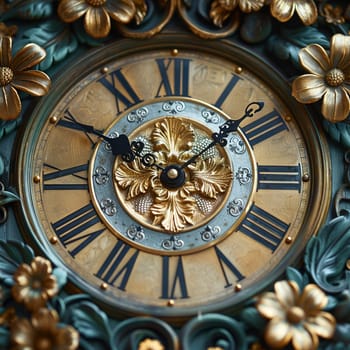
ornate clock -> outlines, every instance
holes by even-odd
[[[222,7],[215,1],[209,6],[169,2],[158,27],[150,29],[146,8],[135,2],[104,2],[78,1],[81,10],[74,13],[73,1],[62,1],[56,8],[61,21],[70,22],[84,16],[86,33],[76,32],[81,41],[96,44],[112,30],[106,21],[102,29],[95,27],[91,16],[105,15],[118,22],[118,31],[134,38],[111,39],[101,47],[85,50],[70,60],[53,66],[52,85],[48,94],[29,106],[24,102],[26,122],[11,142],[13,146],[11,170],[12,182],[20,199],[13,222],[20,226],[26,246],[11,242],[2,244],[1,255],[5,261],[23,259],[27,267],[21,266],[13,276],[12,296],[17,302],[30,299],[19,286],[41,291],[40,297],[59,313],[60,318],[79,330],[82,348],[99,345],[135,349],[176,349],[180,347],[174,328],[182,327],[181,348],[231,349],[235,340],[243,349],[248,347],[243,330],[234,317],[247,322],[249,312],[256,311],[249,317],[267,323],[281,295],[296,294],[307,281],[298,270],[307,244],[325,223],[330,210],[332,187],[331,159],[336,159],[338,150],[330,147],[316,111],[307,108],[292,96],[290,85],[282,74],[264,58],[262,47],[245,45],[236,35],[222,41],[217,38],[231,34],[239,27],[237,10],[233,16],[228,16],[235,8]],[[316,345],[314,334],[306,325],[307,335],[293,335],[293,328],[287,328],[285,337],[270,336],[260,341],[281,348],[291,340],[296,349],[302,341],[310,349]],[[286,320],[293,326],[310,322],[307,307],[301,308],[307,296],[286,312]],[[293,86],[293,95],[302,103],[327,93],[326,88],[313,93],[300,77]],[[305,287],[318,300],[317,274],[313,266],[320,249],[315,253],[309,247],[307,268],[315,283]],[[315,324],[320,325],[319,316],[327,320],[315,332],[322,337],[330,338],[335,322],[332,315],[314,314]],[[273,16],[278,18],[277,1],[245,8],[243,0],[240,9],[245,12],[262,10],[260,20],[266,19],[268,5]],[[334,67],[326,74],[327,85],[336,91],[347,77]],[[244,32],[253,17],[246,16],[241,28],[241,36],[247,41],[264,41],[272,31],[258,35]],[[224,25],[224,29],[207,31],[196,16],[202,15],[206,6],[216,25]],[[258,295],[282,278],[288,267],[289,282],[276,284],[276,298],[272,292],[260,298],[256,307],[247,306]],[[186,23],[195,34],[171,26],[149,39],[169,21],[176,7],[180,16],[173,24]],[[28,257],[34,255],[28,245],[55,266],[38,268]],[[137,22],[146,21],[145,28],[122,24],[131,12],[135,10]],[[323,50],[312,47],[308,55],[321,61]],[[41,308],[25,305],[32,313],[33,326]],[[55,298],[66,274],[69,282],[66,288]],[[13,330],[9,341],[17,344],[21,336]],[[9,81],[9,71],[3,71],[2,86]],[[13,87],[21,87],[14,68]],[[301,65],[314,67],[303,54]],[[13,66],[22,69],[20,59],[15,56]],[[45,272],[50,274],[50,282],[40,282]],[[7,318],[8,329],[19,320]],[[208,331],[215,323],[216,335]],[[331,64],[337,62],[334,48]],[[322,113],[330,115],[329,109],[322,107]],[[37,72],[34,79],[45,79]],[[87,293],[88,300],[76,293]],[[76,339],[68,345],[75,349]],[[89,41],[86,34],[96,36]],[[232,333],[233,341],[224,329]],[[161,14],[161,6],[154,13]]]

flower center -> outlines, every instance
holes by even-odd
[[[2,67],[0,67],[0,85],[3,86],[7,85],[12,81],[13,77],[13,72],[11,68],[4,66]]]
[[[99,7],[103,5],[108,1],[106,0],[86,0],[86,2],[90,5],[94,7]]]
[[[51,350],[52,348],[52,344],[50,339],[49,338],[49,337],[44,336],[40,336],[36,339],[35,344],[35,349],[40,350]]]
[[[325,78],[326,82],[329,86],[335,87],[339,86],[344,82],[345,78],[344,72],[337,68],[333,68],[327,73]]]
[[[31,285],[33,289],[37,290],[41,289],[42,285],[40,280],[39,279],[35,279],[32,281],[32,285]]]
[[[287,319],[290,323],[295,324],[297,324],[301,322],[305,317],[305,313],[303,309],[299,307],[295,306],[289,309],[287,313]]]

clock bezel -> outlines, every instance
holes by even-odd
[[[26,155],[29,140],[38,136],[39,131],[46,122],[45,115],[49,114],[51,106],[55,105],[66,92],[77,82],[80,77],[97,69],[113,59],[118,59],[140,51],[169,48],[200,50],[232,60],[232,55],[256,75],[260,79],[266,83],[274,85],[274,90],[279,97],[283,99],[287,98],[286,105],[295,112],[296,119],[310,152],[313,156],[310,159],[312,169],[316,170],[317,176],[310,174],[313,181],[310,202],[320,205],[316,209],[311,207],[307,220],[303,224],[300,232],[311,232],[315,234],[323,224],[328,213],[331,195],[331,176],[330,157],[325,137],[320,126],[310,115],[306,107],[299,104],[291,97],[289,85],[281,74],[273,67],[255,53],[228,39],[220,41],[209,41],[197,38],[189,34],[164,33],[148,40],[123,39],[102,48],[93,49],[80,56],[78,60],[72,64],[64,75],[53,78],[54,86],[51,91],[46,97],[41,99],[31,112],[31,117],[23,128],[16,143],[18,146],[14,153],[17,167],[14,174],[19,174],[15,180],[20,196],[23,200],[17,211],[18,221],[25,224],[23,231],[25,239],[33,245],[42,254],[46,255],[55,265],[65,268],[68,272],[73,285],[85,291],[92,296],[95,301],[114,316],[149,314],[174,322],[181,322],[196,314],[198,310],[191,308],[181,309],[165,307],[150,310],[143,306],[140,312],[136,312],[140,308],[136,305],[119,305],[117,310],[105,292],[86,283],[81,277],[71,273],[59,256],[55,255],[54,250],[51,245],[40,237],[42,229],[40,224],[35,217],[35,211],[30,201],[33,176],[22,177],[21,173],[31,165],[31,160]],[[291,262],[298,263],[307,241],[303,234],[299,234],[292,250],[285,255],[278,266],[272,270],[269,278],[258,289],[250,287],[239,293],[234,293],[234,306],[230,297],[202,307],[201,312],[218,312],[227,313],[238,307],[246,300],[269,285],[280,276]],[[306,118],[303,122],[306,129],[300,128],[301,118]],[[250,67],[250,62],[260,69],[256,71]],[[316,131],[310,137],[309,127]],[[66,76],[70,77],[67,84]],[[103,54],[108,51],[108,56]]]

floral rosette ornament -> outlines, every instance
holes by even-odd
[[[84,18],[84,27],[86,32],[91,36],[95,38],[104,38],[110,33],[111,27],[111,19],[117,22],[125,24],[129,23],[133,19],[135,19],[137,24],[140,24],[147,12],[147,6],[144,0],[120,0],[116,1],[110,0],[63,0],[59,3],[58,10],[58,16],[65,22],[70,23],[75,21],[82,17]]]
[[[265,330],[265,341],[272,349],[282,349],[291,342],[294,350],[314,350],[318,348],[319,342],[319,337],[330,339],[334,334],[336,323],[334,316],[329,313],[322,311],[328,302],[328,298],[320,288],[314,284],[308,284],[301,293],[296,282],[283,280],[275,283],[274,288],[276,292],[267,292],[262,294],[259,298],[257,304],[257,309],[262,316],[270,320]]]
[[[31,68],[40,63],[46,56],[45,50],[36,44],[28,44],[21,49],[12,58],[12,38],[7,36],[0,37],[0,112],[0,119],[7,120],[11,120],[18,117],[22,108],[21,100],[17,89],[33,96],[43,96],[48,92],[51,84],[50,78],[43,72]]]
[[[309,104],[322,100],[321,113],[329,122],[338,122],[343,121],[347,118],[350,111],[350,36],[346,36],[341,34],[335,34],[331,39],[329,56],[324,48],[317,44],[309,45],[301,50],[299,54],[300,63],[304,69],[310,72],[296,78],[293,82],[292,91],[293,96],[300,102],[304,104]]]

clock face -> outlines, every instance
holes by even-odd
[[[32,234],[29,238],[56,264],[67,269],[73,283],[92,296],[113,313],[150,314],[177,320],[202,312],[227,310],[236,306],[278,277],[288,265],[295,262],[306,242],[318,229],[327,210],[329,186],[327,149],[305,110],[290,99],[287,85],[264,63],[233,44],[205,42],[184,36],[165,35],[142,44],[127,40],[91,53],[61,73],[50,95],[37,106],[24,132],[18,153],[19,161],[18,177],[24,217]],[[130,143],[143,146],[138,149],[133,148],[134,159],[128,160],[120,156],[122,146],[117,143],[127,137]],[[226,136],[222,125],[231,125],[233,120],[238,121]],[[215,134],[223,136],[225,146],[215,141]]]

